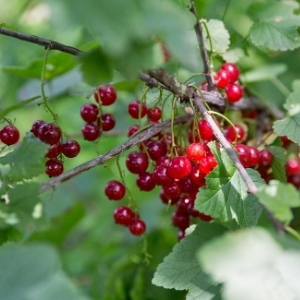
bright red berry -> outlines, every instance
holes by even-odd
[[[149,164],[147,155],[141,152],[134,151],[129,154],[126,159],[126,165],[129,171],[134,174],[139,174],[145,172],[147,169]]]
[[[286,171],[287,175],[289,175],[295,173],[299,173],[300,175],[300,159],[298,158],[291,158],[287,160],[286,167]]]
[[[115,127],[115,123],[116,123],[115,119],[112,114],[106,113],[101,116],[101,122],[102,130],[104,131],[108,131],[114,128]]]
[[[198,166],[199,166],[199,171],[203,174],[208,174],[217,166],[217,162],[214,157],[215,156],[208,156],[200,159]]]
[[[200,160],[202,157],[206,155],[206,151],[204,147],[204,146],[199,143],[191,143],[186,150],[186,154],[188,158],[192,161],[196,162]]]
[[[89,141],[93,141],[97,140],[100,136],[100,130],[99,126],[96,125],[92,123],[86,123],[82,128],[82,133],[85,140]]]
[[[190,160],[187,157],[183,156],[179,156],[172,159],[171,159],[170,163],[168,167],[168,172],[171,177],[175,179],[180,179],[185,176],[188,176],[190,173],[192,169],[192,165]]]
[[[126,192],[125,186],[120,182],[116,180],[112,180],[108,182],[105,187],[105,193],[107,197],[111,200],[117,200],[115,201],[121,200],[124,196]]]
[[[250,153],[250,159],[248,165],[249,167],[253,167],[259,163],[259,153],[258,149],[252,146],[248,146],[248,149]]]
[[[224,88],[228,85],[229,81],[229,75],[227,71],[222,69],[221,69],[216,73],[215,78],[215,82],[217,87],[220,88]]]
[[[260,151],[259,152],[259,164],[266,167],[266,166],[270,166],[273,159],[273,155],[272,154],[269,150],[265,149],[264,149]]]
[[[235,138],[237,143],[238,143],[242,142],[245,138],[245,132],[244,128],[240,125],[239,124],[235,124],[235,127],[236,131],[235,133],[235,131],[233,126],[229,126],[227,129],[225,136],[227,140],[231,143],[233,143],[235,140]],[[237,140],[236,137],[236,133],[237,131]]]
[[[200,171],[199,166],[199,164],[197,164],[192,167],[192,170],[189,176],[190,178],[193,182],[195,184],[199,187],[204,186],[205,184],[205,178],[207,174]]]
[[[237,79],[238,81],[239,75],[239,70],[237,66],[235,64],[231,63],[224,63],[221,67],[221,69],[226,71],[228,74],[228,79],[229,83],[234,83]]]
[[[94,94],[95,101],[99,103],[99,96],[100,94],[100,99],[103,106],[107,106],[112,104],[116,101],[117,97],[117,93],[115,89],[112,85],[107,84],[103,85],[100,85],[97,90]]]
[[[63,164],[60,160],[54,159],[50,159],[45,163],[46,169],[46,174],[50,177],[54,177],[58,176],[63,173],[64,167],[63,169]]]
[[[151,122],[158,122],[161,118],[162,112],[160,108],[158,107],[155,107],[148,109],[147,114],[148,117]]]
[[[132,221],[131,225],[130,223],[129,229],[131,233],[132,234],[138,236],[138,235],[142,235],[146,230],[146,224],[144,223],[145,222],[139,219],[135,219],[137,220]]]
[[[243,89],[240,85],[233,83],[230,84],[226,86],[225,91],[227,98],[228,102],[233,103],[237,102],[238,101],[242,98],[243,94]]]
[[[85,104],[81,107],[80,114],[83,120],[89,123],[95,122],[97,119],[99,113],[99,109],[98,108],[95,104],[94,104],[89,103]]]
[[[67,141],[63,143],[62,148],[62,152],[65,156],[69,158],[73,158],[77,156],[79,154],[80,150],[80,146],[78,142],[74,140],[67,140]]]
[[[38,135],[41,141],[48,144],[52,145],[58,143],[61,137],[61,132],[60,128],[56,125],[52,123],[45,123],[44,125],[40,126],[38,133]]]
[[[198,128],[202,139],[210,141],[210,140],[214,139],[213,131],[212,130],[210,126],[205,119],[203,119],[198,122]]]
[[[135,119],[139,119],[144,117],[147,113],[147,108],[145,104],[140,102],[139,100],[132,100],[128,106],[128,112],[131,117]]]
[[[238,154],[241,164],[245,167],[249,167],[249,164],[251,160],[251,155],[248,146],[241,144],[239,144],[235,146],[236,151],[237,149]]]
[[[9,146],[10,145],[16,144],[18,142],[20,135],[19,131],[15,126],[11,125],[6,125],[0,132],[0,138],[3,143]]]
[[[125,206],[119,206],[121,207],[117,207],[114,211],[114,219],[116,224],[119,224],[124,226],[128,226],[133,222],[135,215],[133,211],[129,207]]]

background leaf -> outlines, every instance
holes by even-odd
[[[287,159],[287,155],[285,149],[281,148],[283,147],[273,146],[269,146],[268,149],[273,155],[273,159],[271,163],[271,165],[273,172],[274,178],[280,181],[285,182],[287,181],[286,174],[285,166]]]

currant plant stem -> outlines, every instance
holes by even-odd
[[[292,235],[299,241],[300,241],[300,234],[295,230],[289,226],[288,225],[283,228]]]

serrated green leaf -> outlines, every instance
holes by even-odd
[[[92,50],[86,54],[82,55],[79,59],[81,62],[81,70],[83,77],[86,82],[92,86],[97,86],[102,83],[106,83],[111,81],[113,74],[113,70],[110,62],[107,56],[102,49],[98,47]]]
[[[238,62],[241,58],[245,56],[244,50],[240,48],[236,48],[225,52],[222,56],[225,61],[227,62],[234,63]]]
[[[225,151],[220,152],[220,151],[210,145],[210,147],[218,162],[218,166],[210,173],[206,177],[206,186],[201,188],[195,203],[195,209],[196,209],[225,223],[235,220],[240,227],[247,227],[255,225],[261,213],[261,207],[254,195],[248,193],[246,184],[239,173],[235,168],[231,160]],[[263,185],[264,183],[258,172],[252,169],[247,169],[247,172],[257,186]]]
[[[1,110],[0,111],[0,119],[1,119],[11,112],[16,110],[36,100],[42,97],[40,96],[36,96],[29,99],[25,100],[24,100],[15,105],[13,105],[5,109]]]
[[[256,68],[245,73],[240,76],[241,80],[244,82],[255,82],[269,80],[282,74],[286,72],[287,68],[287,65],[281,64],[269,64],[271,65],[267,65],[260,67]]]
[[[219,54],[224,54],[227,50],[229,48],[230,42],[230,36],[224,25],[223,21],[212,19],[211,19],[206,23],[207,25],[212,44],[213,48],[214,49],[211,49],[209,40],[205,29],[203,29],[205,41],[205,46],[207,50],[215,52]]]
[[[292,50],[300,46],[300,38],[297,30],[300,24],[300,17],[294,13],[294,10],[298,9],[300,5],[296,2],[288,1],[269,1],[265,3],[255,3],[250,6],[249,12],[255,21],[250,30],[249,36],[251,41],[254,45],[263,47],[267,49],[284,51],[288,50]]]
[[[178,290],[184,290],[192,288],[196,286],[203,291],[201,293],[207,297],[202,299],[213,299],[214,295],[219,293],[220,286],[211,280],[201,269],[195,256],[197,249],[202,245],[213,238],[224,233],[226,229],[220,225],[212,223],[199,223],[192,233],[176,244],[172,251],[157,268],[152,281],[153,284],[167,288],[174,288]]]
[[[287,111],[287,117],[281,120],[275,121],[273,125],[273,128],[275,132],[276,133],[280,136],[286,136],[291,140],[296,143],[300,144],[300,91],[296,90],[295,92],[291,93],[288,97],[284,106]]]
[[[289,184],[285,184],[281,182],[275,180],[271,180],[268,185],[262,186],[259,189],[256,194],[260,201],[262,203],[274,214],[275,218],[282,222],[288,223],[292,220],[293,216],[292,211],[291,213],[291,208],[298,207],[300,206],[300,200],[299,193],[293,185]]]
[[[45,69],[45,80],[48,81],[52,79],[73,69],[76,65],[76,60],[71,55],[64,53],[58,53],[49,55]],[[25,67],[7,67],[1,69],[8,73],[26,78],[33,78],[40,79],[44,63],[44,58],[38,58],[31,62],[31,64]]]
[[[20,145],[14,148],[14,150],[4,156],[0,157],[0,164],[5,165],[10,165],[10,171],[5,175],[14,181],[22,181],[25,179],[30,179],[44,172],[45,168],[43,161],[44,156],[47,151],[48,146],[42,143],[38,140],[34,138],[25,137]]]
[[[208,294],[201,289],[196,286],[192,286],[189,290],[186,296],[186,299],[184,300],[221,300],[220,286],[218,285],[216,286],[215,287],[216,291],[215,292],[213,298],[211,298],[211,295],[206,295]]]
[[[282,299],[286,300],[297,299],[300,295],[298,281],[292,278],[299,278],[300,274],[300,252],[292,251],[283,251],[268,232],[259,228],[255,228],[228,233],[209,242],[202,247],[198,254],[198,258],[205,271],[209,273],[215,280],[223,282],[222,299],[229,300],[257,300]]]
[[[48,245],[38,244],[33,244],[29,245],[9,245],[5,246],[0,249],[0,265],[1,269],[6,271],[0,274],[0,281],[1,297],[7,300],[24,299],[37,300],[41,299],[46,300],[56,299],[60,300],[88,300],[89,298],[84,296],[70,279],[68,279],[61,269],[61,264],[58,255],[54,249]]]
[[[286,175],[285,166],[287,160],[287,156],[286,151],[284,148],[275,146],[272,146],[268,147],[268,149],[273,155],[273,159],[271,165],[273,172],[274,178],[280,181],[285,182],[287,181]]]

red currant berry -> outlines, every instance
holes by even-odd
[[[293,185],[298,189],[300,189],[300,174],[296,173],[292,174],[290,174],[287,178],[287,182],[292,184]]]
[[[85,140],[89,141],[93,141],[97,140],[100,136],[100,128],[96,125],[92,123],[86,123],[82,128],[82,133]]]
[[[147,113],[147,108],[145,104],[143,103],[142,105],[141,102],[138,100],[134,100],[132,101],[131,101],[128,107],[128,112],[131,117],[135,119],[139,119],[144,117]]]
[[[111,200],[117,200],[115,201],[121,200],[124,196],[126,192],[125,186],[120,182],[116,180],[112,180],[108,182],[105,187],[105,193],[107,197]]]
[[[210,216],[200,212],[198,212],[198,216],[202,221],[207,222],[209,222],[214,219]]]
[[[227,97],[228,102],[233,103],[237,102],[238,101],[242,98],[243,94],[243,89],[240,85],[232,83],[225,88],[225,92]]]
[[[191,180],[192,179],[188,177],[185,177],[181,178],[179,182],[180,182],[181,187],[182,191],[182,193],[193,194],[197,193],[199,189],[199,187]]]
[[[113,115],[106,113],[101,116],[101,122],[102,130],[104,131],[108,131],[114,128],[115,126],[115,122],[116,124],[115,117],[114,119]]]
[[[178,229],[184,230],[189,227],[190,223],[190,219],[189,214],[185,213],[182,213],[178,211],[175,211],[172,216],[172,222],[174,226],[180,228]]]
[[[188,158],[192,161],[196,162],[200,160],[202,157],[206,155],[206,151],[204,147],[204,146],[199,143],[191,143],[186,150],[186,154]]]
[[[203,174],[208,174],[217,166],[217,162],[214,157],[215,156],[206,156],[208,157],[203,157],[199,162],[199,171]]]
[[[129,154],[126,159],[126,164],[127,168],[131,173],[135,174],[139,174],[145,172],[147,169],[149,164],[147,155],[141,152],[134,151]]]
[[[148,118],[151,122],[155,122],[155,123],[159,121],[161,118],[162,112],[160,108],[158,107],[155,107],[148,109],[147,114]]]
[[[182,197],[181,196],[179,203],[178,201],[177,211],[183,214],[188,213],[191,208],[193,208],[194,203],[194,199],[190,196],[186,196],[186,195]]]
[[[50,159],[45,163],[46,169],[46,174],[50,177],[54,177],[58,176],[63,173],[64,167],[63,169],[63,164],[60,160],[54,159]]]
[[[129,229],[132,235],[136,235],[136,236],[144,234],[144,233],[146,230],[146,224],[144,223],[145,222],[139,219],[137,219],[133,221],[132,222],[129,227]]]
[[[58,143],[61,137],[61,132],[60,128],[56,125],[51,123],[46,123],[39,128],[38,135],[41,141],[48,144],[52,145]]]
[[[125,206],[119,206],[121,207],[117,207],[114,211],[114,219],[116,224],[119,224],[125,226],[129,226],[133,221],[135,217],[135,215],[133,211],[129,207]]]
[[[252,167],[256,166],[259,162],[259,153],[258,149],[252,146],[248,146],[248,149],[250,153],[250,158],[248,166],[251,167]]]
[[[167,166],[159,165],[154,168],[153,175],[154,180],[157,185],[167,185],[172,183],[173,182],[173,178],[170,177],[167,170]]]
[[[228,85],[229,81],[229,76],[226,70],[220,69],[216,74],[215,78],[216,86],[219,88],[224,88]]]
[[[153,190],[156,184],[152,174],[148,172],[143,172],[145,173],[138,174],[136,181],[137,186],[143,191],[149,191]]]
[[[198,127],[200,134],[200,135],[203,140],[207,140],[209,141],[213,139],[214,139],[213,131],[212,130],[210,126],[205,119],[203,119],[198,122]]]
[[[203,82],[199,85],[199,89],[201,89],[203,91],[208,91],[208,83],[205,81]]]
[[[60,142],[59,142],[55,144],[50,146],[46,155],[47,158],[56,158],[62,151],[62,146]]]
[[[139,125],[133,125],[129,128],[127,136],[130,137],[138,131],[139,131],[140,128]]]
[[[232,143],[236,140],[237,143],[239,143],[245,140],[245,131],[243,127],[241,125],[235,124],[235,127],[236,131],[235,133],[235,131],[233,126],[229,126],[226,132],[225,136],[227,140],[231,143]],[[236,133],[237,131],[237,140],[236,137]]]
[[[73,158],[77,156],[79,154],[80,150],[80,146],[78,142],[74,140],[67,140],[67,141],[63,143],[62,148],[62,152],[65,156],[69,158]]]
[[[46,122],[42,120],[36,120],[33,124],[31,130],[31,131],[35,137],[39,138],[39,129],[42,125],[46,124]]]
[[[172,159],[171,159],[170,163],[168,167],[168,172],[171,177],[175,179],[180,179],[184,177],[189,175],[192,169],[192,165],[190,160],[187,157],[183,156],[179,156]]]
[[[249,167],[249,164],[251,160],[251,155],[248,146],[241,144],[239,144],[235,146],[235,150],[236,149],[238,153],[239,159],[241,163],[244,167]]]
[[[151,159],[155,161],[161,157],[165,156],[167,153],[167,147],[165,143],[166,142],[160,141],[149,141],[147,144],[147,150]]]
[[[107,106],[112,104],[116,101],[117,97],[117,93],[115,89],[112,85],[106,84],[105,85],[101,85],[99,86],[97,91],[94,94],[95,101],[99,103],[99,96],[100,94],[100,99],[103,106]]]
[[[156,166],[162,165],[163,166],[167,167],[170,163],[170,158],[167,156],[163,156],[161,157],[157,160],[156,161]]]
[[[228,77],[229,83],[234,83],[237,79],[238,81],[239,75],[239,70],[237,66],[235,64],[231,63],[224,63],[221,67],[221,69],[226,71],[228,73]]]
[[[178,198],[172,198],[172,199],[168,197],[164,194],[164,190],[161,190],[160,193],[160,198],[162,202],[163,203],[167,205],[172,205],[176,204],[179,200],[179,196]]]
[[[185,231],[181,230],[179,230],[178,233],[178,241],[182,240],[185,236]]]
[[[162,186],[163,188],[163,192],[167,198],[174,199],[178,199],[180,197],[181,191],[181,187],[179,182],[174,181],[170,184]]]
[[[269,150],[265,149],[264,149],[260,151],[259,152],[259,164],[266,167],[266,166],[270,166],[273,159],[273,155],[272,154]]]
[[[299,173],[300,175],[300,159],[296,158],[291,158],[287,160],[286,167],[286,171],[287,175],[288,175],[295,173]]]
[[[286,148],[293,142],[286,136],[281,136],[280,138],[282,142],[284,148]]]
[[[0,138],[3,143],[9,146],[10,145],[16,144],[18,142],[20,135],[19,131],[15,126],[11,125],[6,125],[0,132]]]
[[[190,178],[193,182],[195,184],[199,187],[200,187],[205,185],[205,178],[207,174],[200,171],[199,166],[199,164],[195,164],[197,165],[194,165],[191,172],[189,176]]]
[[[94,104],[88,103],[86,104],[85,104],[81,107],[80,114],[83,120],[89,123],[95,122],[97,119],[99,112],[98,107]]]

